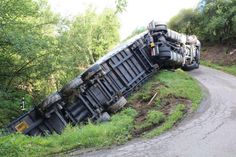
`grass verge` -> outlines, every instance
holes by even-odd
[[[194,79],[188,74],[181,70],[177,70],[174,72],[166,71],[162,71],[159,75],[155,76],[148,82],[143,86],[140,91],[132,95],[129,99],[129,105],[134,108],[138,113],[136,117],[134,127],[133,136],[138,136],[151,137],[156,136],[169,129],[178,121],[182,118],[187,111],[191,112],[195,111],[198,107],[202,98],[202,94],[201,89],[198,84],[196,80]],[[158,93],[156,97],[154,96]],[[149,101],[152,100],[152,102]]]
[[[227,66],[223,65],[220,65],[212,63],[209,61],[204,60],[200,62],[202,63],[200,64],[202,64],[209,67],[219,70],[224,71],[225,72],[236,76],[236,65]]]
[[[131,131],[133,127],[133,121],[136,114],[136,110],[129,108],[127,108],[112,117],[111,121],[107,123],[102,123],[97,125],[90,123],[88,125],[75,127],[68,126],[65,130],[62,135],[52,135],[45,137],[33,137],[25,136],[21,134],[14,134],[0,138],[0,156],[2,157],[9,156],[13,157],[18,156],[18,157],[29,156],[44,156],[68,150],[75,148],[100,147],[107,146],[113,144],[119,144],[124,142],[131,138]]]
[[[183,117],[187,110],[195,110],[200,102],[201,100],[201,90],[197,82],[186,73],[178,69],[176,72],[166,71],[161,71],[159,75],[156,75],[152,78],[136,93],[129,97],[127,108],[124,109],[120,112],[112,116],[111,122],[96,124],[89,123],[88,125],[74,127],[68,126],[62,134],[63,135],[51,135],[44,137],[31,137],[18,134],[14,134],[2,137],[0,137],[0,156],[44,156],[66,151],[76,148],[81,148],[95,147],[99,148],[112,145],[113,144],[121,144],[132,138],[136,137],[136,135],[143,135],[146,137],[152,137],[160,134],[169,129],[179,120]]]

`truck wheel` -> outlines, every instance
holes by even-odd
[[[196,55],[195,60],[192,64],[188,65],[187,64],[182,67],[182,70],[186,71],[190,71],[194,69],[198,69],[200,64],[200,52],[198,48],[196,51]]]
[[[161,32],[161,31],[165,33],[167,33],[168,29],[167,30],[167,25],[163,24],[156,24],[155,27],[155,31],[157,32]]]
[[[200,52],[198,48],[196,51],[196,63],[198,63],[198,68],[200,64]]]
[[[106,112],[102,113],[101,115],[97,120],[97,122],[105,122],[110,121],[110,117],[111,118],[109,114]]]
[[[160,47],[159,48],[159,53],[158,58],[161,60],[167,60],[171,58],[170,48],[166,46],[162,46]]]
[[[84,81],[86,81],[90,79],[92,77],[98,72],[102,70],[101,69],[100,65],[96,64],[92,66],[88,69],[81,75],[81,79]]]
[[[71,81],[63,87],[60,91],[60,92],[63,96],[65,94],[66,96],[67,93],[71,93],[69,92],[74,89],[79,86],[79,85],[83,83],[82,78],[81,80],[80,76],[77,77],[73,80]]]
[[[191,71],[191,70],[199,68],[199,63],[195,62],[189,65],[185,65],[181,67],[182,70],[187,71]]]
[[[108,110],[114,113],[118,111],[119,110],[124,107],[127,102],[127,101],[123,96],[121,97],[120,97],[118,101],[114,104],[109,107]]]
[[[57,102],[61,100],[61,97],[59,93],[57,92],[54,93],[50,95],[45,99],[38,105],[38,109],[39,107],[41,111],[47,110],[47,109],[51,107],[51,105],[52,105]]]

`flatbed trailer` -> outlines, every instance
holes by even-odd
[[[145,81],[162,68],[182,68],[185,70],[190,70],[198,68],[200,56],[200,43],[197,39],[193,40],[188,38],[188,36],[167,29],[166,25],[151,22],[149,25],[148,30],[134,37],[102,57],[83,73],[70,82],[61,89],[49,96],[42,102],[38,105],[9,124],[6,129],[10,132],[20,132],[27,135],[45,135],[55,133],[53,132],[60,134],[68,124],[76,125],[81,123],[85,123],[89,120],[99,122],[109,120],[110,116],[110,113],[114,113],[121,109],[127,103],[126,98],[141,86]]]

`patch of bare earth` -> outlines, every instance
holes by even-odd
[[[157,84],[153,84],[149,95],[149,100],[136,100],[128,104],[128,106],[134,108],[138,113],[136,117],[135,118],[135,126],[140,126],[145,123],[147,116],[147,115],[150,110],[154,110],[159,111],[165,114],[166,117],[168,117],[171,113],[175,107],[175,106],[179,104],[185,104],[187,109],[186,112],[191,112],[191,106],[192,102],[189,100],[185,98],[173,96],[174,95],[169,95],[163,98],[159,98],[158,95],[160,88],[165,87],[167,87],[166,86],[162,84],[156,83]],[[155,128],[159,127],[162,123],[161,124],[157,124],[148,126],[143,128],[144,127],[135,127],[132,133],[133,137],[139,137],[144,133],[150,131]],[[157,99],[160,99],[160,103],[157,104]]]
[[[224,45],[220,45],[221,44],[217,45],[207,45],[202,48],[202,52],[201,57],[205,60],[207,60],[213,63],[223,65],[235,65],[236,63],[236,44]]]

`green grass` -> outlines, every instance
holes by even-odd
[[[146,134],[145,133],[145,137],[151,138],[152,137],[159,135],[164,132],[172,128],[174,124],[178,121],[183,117],[184,113],[186,110],[186,106],[182,104],[180,104],[176,106],[174,110],[163,124],[159,127]]]
[[[151,80],[144,85],[139,92],[134,94],[129,98],[129,102],[131,102],[140,99],[144,101],[147,101],[151,99],[152,95],[151,93],[153,92],[152,90],[153,86],[161,86],[160,90],[158,92],[158,96],[155,100],[157,106],[160,105],[161,101],[163,98],[172,97],[180,97],[185,98],[192,101],[193,105],[199,104],[201,100],[202,96],[201,89],[196,80],[191,77],[190,75],[183,71],[179,69],[174,72],[168,71],[161,71],[158,75],[154,76]]]
[[[165,117],[166,118],[164,114],[165,113],[159,112],[161,111],[152,110],[148,112],[146,120],[140,125],[134,126],[138,129],[140,129],[150,127],[154,125],[156,125],[160,124],[165,121]]]
[[[224,71],[225,72],[236,76],[236,65],[227,66],[215,64],[205,60],[203,60],[202,62],[201,60],[201,64],[202,64],[209,67],[219,70]]]
[[[168,99],[174,98],[178,99],[179,98],[190,100],[192,105],[189,107],[194,111],[197,109],[202,99],[202,92],[200,87],[196,80],[192,78],[189,74],[179,69],[174,72],[168,71],[161,71],[159,75],[154,76],[151,80],[144,85],[139,92],[134,94],[130,97],[128,102],[131,103],[140,100],[146,102],[143,104],[147,104],[154,94],[152,94],[158,92],[158,96],[154,99],[155,103],[155,107],[153,109],[157,111],[150,111],[147,116],[146,120],[142,124],[138,124],[135,128],[139,129],[151,126],[152,120],[154,120],[155,118],[151,118],[156,116],[156,124],[161,123],[161,126],[154,129],[150,132],[144,133],[144,137],[151,137],[156,136],[173,127],[173,125],[183,117],[184,113],[187,108],[186,105],[178,104],[171,112],[169,116],[163,117],[165,115],[158,110],[164,105],[163,101],[170,100]]]
[[[190,75],[185,72],[181,70],[176,70],[176,72],[175,73],[171,72],[164,72],[160,73],[159,77],[159,81],[164,84],[165,84],[166,87],[164,87],[160,90],[159,97],[160,98],[162,98],[170,96],[186,98],[186,99],[191,100],[193,105],[198,104],[200,103],[202,96],[202,94],[201,89],[196,80],[191,77]],[[158,101],[157,99],[157,103],[158,105]]]
[[[196,80],[191,77],[190,75],[185,72],[181,70],[176,70],[176,72],[163,71],[157,76],[153,79],[159,80],[158,81],[165,86],[159,89],[158,96],[155,101],[156,101],[156,106],[158,107],[156,108],[161,107],[162,101],[163,99],[167,99],[173,97],[177,97],[184,98],[190,100],[191,100],[192,104],[191,108],[194,112],[197,109],[202,99],[202,93],[201,89]],[[157,136],[169,129],[173,127],[173,125],[183,117],[185,112],[187,108],[186,105],[180,104],[178,104],[172,111],[170,115],[169,116],[165,118],[165,122],[160,126],[145,134],[144,137],[152,137]],[[146,88],[150,88],[151,86],[150,84],[145,87]],[[145,93],[144,91],[141,93]]]
[[[55,135],[49,135],[45,137],[31,137],[20,134],[14,134],[2,137],[0,137],[0,156],[3,157],[7,156],[11,157],[20,156],[45,156],[70,150],[75,148],[79,149],[95,147],[98,148],[109,146],[115,144],[121,144],[132,138],[132,133],[136,126],[134,122],[137,114],[136,110],[131,108],[127,108],[112,116],[111,121],[109,122],[97,124],[89,123],[88,125],[72,127],[73,126],[68,126],[61,135],[53,134]],[[141,127],[147,127],[153,125],[161,125],[144,136],[151,137],[158,135],[172,127],[176,122],[182,118],[186,109],[185,105],[180,104],[174,107],[169,116],[166,116],[161,112],[157,110],[162,103],[163,99],[171,97],[179,97],[191,100],[194,105],[192,106],[197,106],[201,99],[201,90],[197,82],[186,73],[181,70],[177,70],[176,72],[162,71],[153,77],[135,94],[129,98],[129,102],[134,102],[139,99],[145,102],[149,101],[155,92],[159,92],[155,100],[155,107],[149,111],[145,120]]]
[[[108,146],[112,144],[119,144],[123,143],[128,140],[131,136],[131,131],[133,128],[133,122],[136,115],[136,110],[128,108],[113,116],[111,121],[107,123],[102,123],[97,125],[90,123],[88,125],[75,127],[68,126],[65,130],[62,135],[53,135],[46,137],[32,137],[26,136],[19,134],[14,134],[0,138],[0,156],[2,157],[6,156],[13,157],[17,156],[21,157],[26,156],[44,156],[49,154],[56,153],[68,150],[75,148],[100,147]]]

